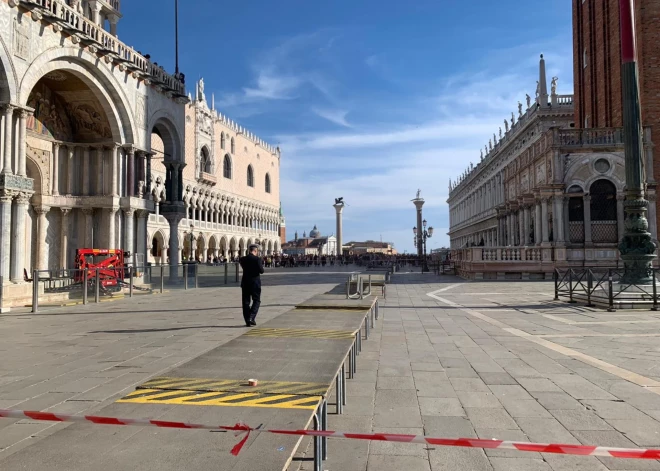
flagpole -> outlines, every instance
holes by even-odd
[[[175,73],[178,77],[179,71],[179,46],[178,23],[178,0],[175,0]]]

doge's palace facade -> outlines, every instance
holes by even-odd
[[[195,97],[191,96],[185,112],[185,169],[183,173],[183,196],[186,212],[177,229],[177,233],[182,249],[182,259],[204,261],[222,257],[231,258],[245,254],[248,246],[258,242],[265,254],[272,254],[280,251],[279,229],[282,222],[280,214],[280,151],[216,110],[212,99],[207,98],[203,78],[196,84]],[[156,205],[156,213],[149,216],[148,230],[149,234],[148,261],[155,263],[167,263],[171,233],[167,220],[159,213],[160,202],[165,196],[163,167],[155,165],[153,173],[155,179],[151,193]],[[153,139],[154,160],[162,157],[162,141],[155,135]]]
[[[0,124],[0,273],[5,283],[5,298],[19,297],[25,288],[23,270],[72,268],[76,249],[81,247],[119,248],[147,256],[147,218],[155,209],[152,199],[153,182],[159,178],[167,192],[160,192],[161,214],[165,214],[169,225],[177,227],[184,216],[182,179],[185,166],[186,95],[182,75],[173,76],[116,37],[117,25],[121,17],[119,0],[0,0],[0,105],[2,120]],[[153,165],[152,136],[158,136],[160,158],[156,170]],[[179,241],[176,237],[167,244],[176,250],[171,263],[178,263]]]

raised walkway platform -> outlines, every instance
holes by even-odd
[[[368,338],[370,328],[376,317],[378,298],[370,297],[360,300],[346,300],[345,295],[329,293],[311,299],[228,342],[186,363],[141,384],[132,392],[100,411],[96,415],[120,417],[144,417],[232,425],[239,422],[269,428],[327,428],[328,398],[335,385],[336,412],[341,413],[346,400],[345,379],[353,377],[356,370],[356,357],[361,349],[362,337]],[[217,456],[217,470],[283,470],[288,467],[301,441],[300,437],[261,434],[251,437],[238,458],[228,453],[238,440],[232,433],[204,433],[192,430],[196,440],[182,440],[182,431],[141,429],[77,424],[44,439],[41,453],[36,455],[28,449],[15,453],[2,463],[9,469],[42,469],[47,462],[49,470],[77,470],[100,469],[127,470],[199,469],[207,467],[209,455]],[[327,455],[327,439],[316,438],[315,442],[314,470],[322,470],[322,457]],[[257,379],[257,386],[248,386],[249,379]],[[121,444],[121,453],[112,453]]]

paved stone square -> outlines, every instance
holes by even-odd
[[[648,311],[613,313],[552,301],[552,283],[520,282],[467,282],[453,277],[405,272],[394,276],[385,300],[381,301],[381,317],[368,340],[363,341],[355,379],[346,381],[348,401],[344,415],[335,415],[330,397],[330,429],[342,431],[424,434],[442,437],[471,437],[629,447],[660,447],[660,376],[658,369],[660,314]],[[171,292],[110,303],[45,310],[41,313],[13,312],[0,318],[3,363],[0,367],[0,407],[89,414],[104,408],[145,380],[161,374],[243,333],[238,287]],[[627,460],[377,442],[331,440],[325,470],[660,470],[658,461]],[[265,275],[261,320],[269,319],[346,279],[337,267],[314,273],[308,269],[279,269]],[[27,447],[36,453],[47,444],[42,438],[74,425],[0,419],[0,461]],[[304,440],[289,469],[311,469],[308,442]],[[209,464],[229,463],[228,449],[209,453]],[[182,449],[195,432],[181,432]],[[114,452],[122,452],[122,442],[113,444]]]

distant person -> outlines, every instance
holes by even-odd
[[[260,276],[264,271],[262,259],[258,256],[259,246],[255,244],[249,246],[249,254],[240,258],[239,262],[243,272],[241,283],[243,316],[247,327],[253,326],[257,325],[255,320],[260,306],[261,288],[261,281]],[[252,300],[252,305],[249,304]]]

